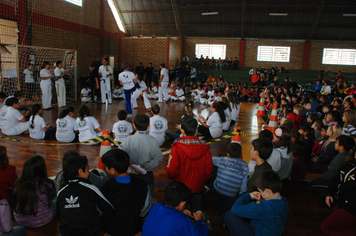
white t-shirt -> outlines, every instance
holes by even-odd
[[[60,76],[63,72],[64,74],[64,70],[63,68],[59,69],[58,66],[54,71],[54,75],[56,76]],[[64,84],[64,80],[63,77],[55,81],[57,84]]]
[[[91,89],[82,88],[84,89],[81,90],[81,94],[84,96],[89,96],[90,92],[91,94]]]
[[[40,72],[40,77],[51,77],[52,75],[49,70],[45,69],[42,69]],[[51,79],[42,80],[41,78],[41,83],[51,84]]]
[[[132,89],[135,85],[134,81],[135,77],[135,74],[133,72],[129,71],[124,71],[119,74],[119,81],[121,81],[123,85],[124,89],[124,90],[128,90]]]
[[[32,122],[33,116],[30,117],[29,124],[29,136],[34,139],[44,139],[45,137],[45,133],[43,129],[44,128],[46,127],[46,124],[44,120],[41,116],[37,115],[36,114]],[[33,127],[32,129],[31,124],[33,123]]]
[[[108,65],[108,66],[101,65],[98,70],[98,73],[101,73],[102,77],[99,79],[110,79],[110,77],[106,77],[108,76],[106,75],[113,74],[113,70],[112,70],[111,66]]]
[[[57,127],[56,132],[56,137],[57,141],[62,142],[72,142],[75,138],[75,132],[73,131],[78,131],[78,126],[76,120],[72,117],[68,115],[67,116],[61,119],[57,119],[56,122]]]
[[[169,83],[169,73],[167,69],[168,68],[163,68],[161,71],[161,77],[163,74],[163,77],[162,82],[166,82]]]
[[[231,122],[231,112],[229,108],[225,109],[224,111],[226,119],[226,120],[223,124],[223,130],[229,130],[229,129]]]
[[[2,132],[8,135],[11,135],[11,132],[7,132],[13,129],[13,127],[14,127],[19,124],[20,120],[22,120],[24,116],[16,109],[11,106],[8,107],[3,109],[2,108],[1,119],[1,124]]]
[[[25,83],[34,83],[33,72],[27,69],[25,69],[23,73],[25,76]]]
[[[222,132],[222,130],[223,126],[220,118],[218,113],[216,112],[214,112],[209,118],[206,123],[209,127],[209,129],[210,133],[213,138],[217,138],[221,136]]]
[[[157,87],[155,86],[150,89],[150,93],[153,94],[157,93]]]
[[[147,87],[146,83],[142,80],[143,81],[139,82],[141,92],[142,91],[143,91],[147,89]]]
[[[238,114],[237,113],[238,105],[235,104],[235,108],[234,105],[231,101],[230,103],[231,111],[231,120],[232,120],[236,121],[237,119]]]
[[[179,97],[183,96],[184,95],[184,91],[181,89],[176,89],[175,92],[176,96]]]
[[[165,132],[168,128],[168,124],[167,119],[158,115],[157,115],[150,118],[150,122],[149,135],[150,135],[156,139],[160,146],[164,143],[165,139]]]
[[[133,129],[132,124],[125,120],[121,120],[117,122],[113,125],[113,127],[112,131],[115,135],[115,141],[122,142],[128,137],[131,135],[129,134],[133,132]]]
[[[79,141],[81,142],[89,140],[98,136],[94,129],[96,129],[100,127],[100,125],[94,117],[90,116],[89,117],[85,117],[82,121],[79,117],[76,119],[77,126],[78,124],[79,136]]]

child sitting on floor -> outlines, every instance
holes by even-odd
[[[113,127],[112,131],[113,137],[116,140],[114,141],[122,142],[133,133],[133,128],[131,123],[127,121],[127,112],[124,110],[120,110],[117,115],[119,120],[119,121],[114,124]]]
[[[148,187],[145,182],[133,176],[130,176],[127,172],[130,165],[130,158],[126,152],[120,149],[117,149],[109,151],[103,155],[102,160],[106,167],[107,173],[111,176],[115,176],[103,185],[101,190],[105,197],[111,202],[115,209],[115,215],[108,221],[103,223],[105,232],[112,236],[119,235],[135,235],[141,231],[143,221],[141,217],[146,216],[151,206],[151,195]]]
[[[230,143],[227,147],[227,155],[222,157],[213,157],[213,171],[211,179],[208,183],[208,187],[214,195],[218,196],[227,197],[232,197],[238,194],[246,193],[247,187],[247,181],[248,167],[245,161],[241,159],[241,145],[237,143]]]
[[[286,198],[280,195],[281,187],[281,180],[278,175],[278,174],[273,171],[264,171],[256,181],[257,191],[245,194],[238,198],[238,199],[233,206],[230,213],[229,211],[225,216],[226,227],[230,230],[230,235],[239,235],[243,236],[250,235],[282,235],[284,230],[285,224],[287,220],[290,209]],[[246,222],[245,219],[251,219],[250,223]]]
[[[152,206],[148,216],[143,226],[142,235],[148,236],[167,235],[178,236],[182,235],[189,236],[208,236],[209,234],[207,226],[202,222],[203,218],[203,213],[199,211],[193,214],[195,221],[196,221],[194,226],[188,216],[192,217],[190,211],[186,209],[187,206],[190,199],[190,189],[182,183],[173,181],[167,185],[165,192],[165,204],[161,203],[157,203]]]
[[[168,128],[168,124],[167,119],[159,115],[160,111],[160,108],[158,104],[155,104],[151,109],[151,111],[153,115],[150,119],[149,135],[155,138],[160,146],[165,142],[165,132]]]

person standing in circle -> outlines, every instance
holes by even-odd
[[[136,76],[133,72],[129,71],[129,63],[125,62],[122,63],[122,68],[124,71],[119,74],[119,80],[124,89],[126,104],[126,111],[128,115],[126,116],[131,117],[132,117],[132,112],[131,97],[131,93],[135,91],[139,86],[137,82],[137,73]]]
[[[100,66],[98,71],[99,73],[100,81],[101,93],[102,99],[102,103],[106,103],[106,93],[108,97],[108,101],[111,105],[112,102],[111,87],[111,82],[110,77],[113,73],[113,69],[108,64],[108,58],[104,58],[103,61],[103,65]]]
[[[52,82],[51,79],[55,76],[49,70],[50,64],[48,61],[44,61],[41,68],[40,75],[41,81],[40,85],[42,93],[42,102],[43,110],[48,110],[52,108],[51,105],[51,95],[52,97],[51,90],[51,86]]]
[[[159,98],[158,102],[163,102],[163,100],[162,96],[164,96],[164,101],[168,101],[169,100],[167,88],[169,83],[169,73],[167,69],[166,70],[165,65],[164,63],[160,64],[161,74],[161,76],[159,82],[159,89],[158,94],[159,92]]]
[[[57,60],[56,65],[57,66],[54,72],[55,77],[59,78],[55,81],[56,92],[57,90],[57,96],[58,106],[59,108],[67,106],[66,105],[66,93],[65,82],[63,77],[66,73],[66,71],[61,67],[63,67],[63,63],[62,61],[58,61]]]

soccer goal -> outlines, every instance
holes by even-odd
[[[77,67],[76,50],[41,47],[21,45],[2,45],[6,50],[0,50],[0,65],[1,91],[8,95],[13,95],[15,91],[21,90],[27,100],[31,100],[37,103],[41,103],[40,74],[41,66],[44,61],[50,62],[50,71],[54,74],[55,64],[58,61],[62,61],[64,70],[66,70],[69,76],[64,76],[66,87],[66,100],[69,101],[76,100],[77,96]],[[32,74],[32,79],[26,79],[24,73],[25,69],[29,69]],[[54,87],[52,90],[52,102],[56,103],[57,95]]]

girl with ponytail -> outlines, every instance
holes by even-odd
[[[59,117],[56,121],[57,129],[56,133],[56,137],[57,141],[62,142],[68,143],[73,142],[78,142],[78,126],[76,121],[74,117],[74,108],[72,107],[67,107],[60,112]]]
[[[198,117],[193,113],[193,108],[194,102],[192,99],[185,104],[184,110],[185,108],[185,114],[180,118],[183,119],[186,115],[190,116],[194,118],[198,121]],[[180,128],[181,128],[180,124],[176,124],[176,131],[166,130],[165,133],[171,140],[175,140],[179,138],[181,134]],[[197,130],[196,135],[198,131],[198,130]],[[198,129],[198,127],[196,128]]]
[[[211,107],[211,109],[212,115],[207,118],[209,119],[205,119],[203,116],[199,116],[199,120],[198,120],[201,124],[198,129],[198,130],[204,137],[209,138],[217,138],[221,136],[223,129],[223,124],[226,120],[226,119],[224,111],[219,104],[219,103],[214,102]]]
[[[39,115],[42,111],[42,107],[38,104],[34,104],[32,107],[32,114],[34,114],[30,117],[29,124],[29,136],[34,139],[47,139],[54,135],[56,131],[56,126],[53,126],[51,122],[49,122],[45,123],[44,119]]]

